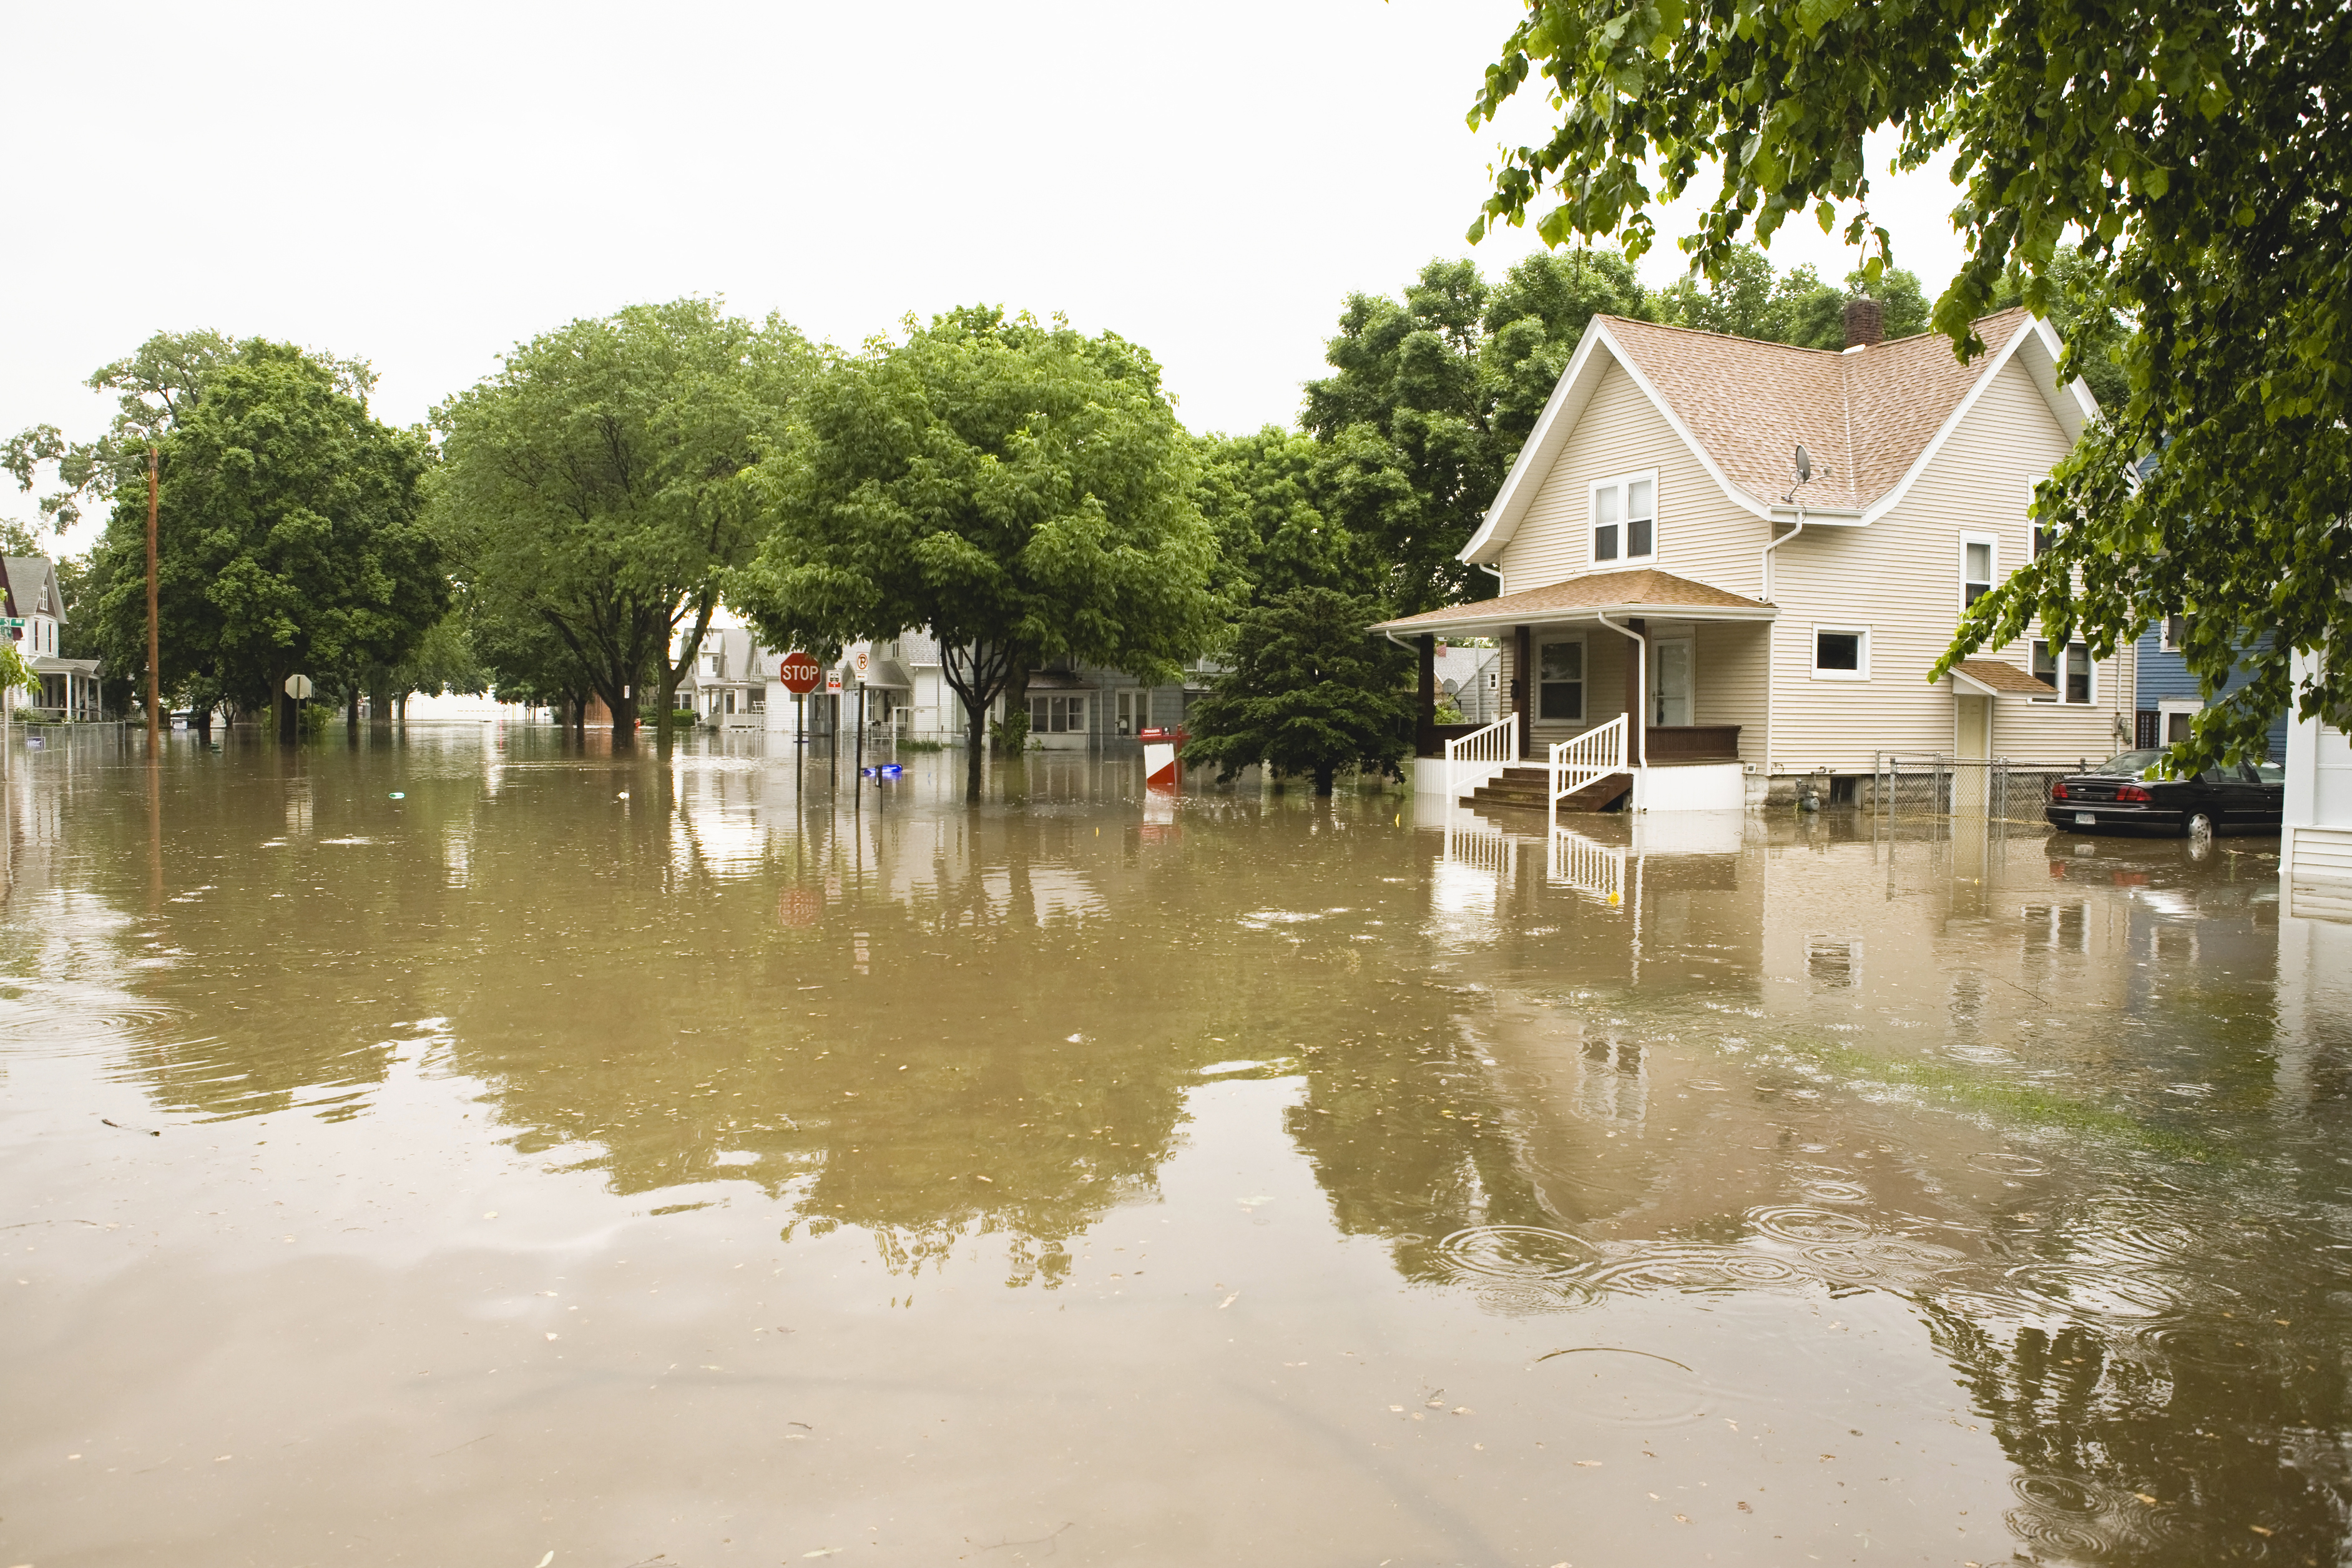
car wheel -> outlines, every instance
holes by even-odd
[[[2191,811],[2185,816],[2181,835],[2196,843],[2210,842],[2214,833],[2214,822],[2210,815],[2200,811]]]

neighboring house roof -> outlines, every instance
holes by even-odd
[[[1847,353],[1800,348],[1607,316],[1595,316],[1462,560],[1491,562],[1514,533],[1589,399],[1612,364],[1623,369],[1734,503],[1761,517],[1788,516],[1792,450],[1801,442],[1816,460],[1816,477],[1800,491],[1809,521],[1867,524],[1896,502],[1969,406],[2011,358],[2020,358],[2071,441],[2097,412],[2083,382],[2060,389],[2053,379],[2062,343],[2050,325],[2019,308],[1980,319],[1974,328],[1990,351],[1969,365],[1958,363],[1948,339],[1928,332]]]
[[[926,630],[908,630],[901,633],[897,639],[901,662],[910,667],[938,666],[942,662],[938,639]]]
[[[5,571],[9,605],[7,615],[21,616],[47,615],[64,624],[68,620],[53,563],[48,558],[37,556],[0,558],[0,571]]]
[[[1647,615],[1669,611],[1677,618],[1771,620],[1779,614],[1776,606],[1653,568],[1589,574],[1496,598],[1446,607],[1379,624],[1371,630],[1426,632],[1496,628],[1569,615],[1589,616],[1600,614]]]
[[[1070,672],[1052,670],[1035,670],[1029,675],[1027,688],[1031,690],[1092,690],[1099,689],[1097,683]]]
[[[1982,694],[1992,696],[2019,695],[2032,697],[2050,697],[2053,693],[2052,686],[2014,665],[1992,658],[1975,658],[1960,660],[1953,668],[1953,677],[1958,684],[1977,689]]]

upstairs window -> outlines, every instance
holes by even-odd
[[[2183,614],[2165,616],[2160,636],[2160,646],[2163,651],[2177,652],[2184,649],[2189,631],[2189,617]]]
[[[1655,559],[1655,477],[1652,474],[1602,481],[1592,489],[1592,561],[1596,565],[1610,563],[1642,563]]]
[[[1993,587],[1997,561],[1997,540],[1989,535],[1962,535],[1960,542],[1960,603],[1963,609],[1972,605]]]
[[[2054,697],[2033,700],[2043,702],[2055,700],[2069,704],[2090,704],[2094,699],[2093,668],[2086,645],[2078,641],[2060,646],[2038,639],[2032,642],[2032,675],[2053,689]]]

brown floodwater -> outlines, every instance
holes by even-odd
[[[551,731],[482,727],[277,750],[86,738],[18,753],[6,803],[0,1052],[0,1567],[108,1564],[997,1564],[2340,1563],[2352,1552],[2350,976],[2279,902],[2273,841],[2126,842],[1842,814],[1496,826],[1394,794],[1144,793],[1139,759],[1045,756],[993,771],[985,805],[965,807],[959,758],[929,754],[858,790],[753,738],[690,742],[667,763],[575,751]]]

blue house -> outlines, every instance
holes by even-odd
[[[2172,616],[2148,628],[2136,646],[2135,746],[2147,747],[2164,745],[2186,737],[2194,715],[2205,706],[2196,677],[2188,668],[2179,647],[2185,629],[2185,617]],[[2284,760],[2287,745],[2288,718],[2284,710],[2274,717],[2268,737],[2267,754],[2273,760]],[[2221,690],[2223,696],[2243,686],[2249,678],[2242,667],[2234,668]]]

